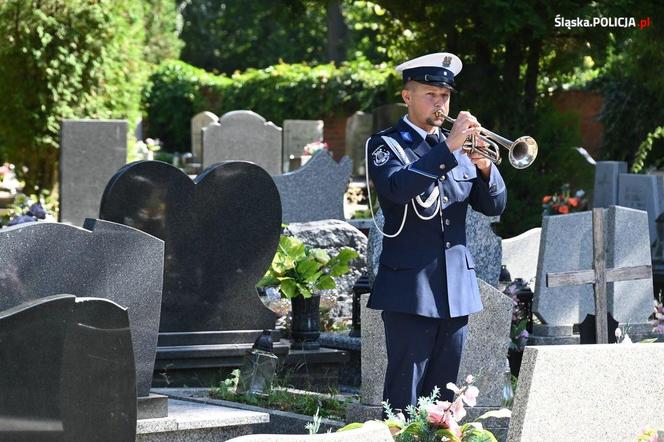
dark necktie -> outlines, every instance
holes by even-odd
[[[438,144],[439,143],[439,139],[437,134],[427,134],[426,137],[426,142],[432,147]]]

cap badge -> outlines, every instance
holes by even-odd
[[[442,66],[446,68],[450,66],[451,65],[452,57],[450,56],[445,56],[443,57]]]

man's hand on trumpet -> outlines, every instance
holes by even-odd
[[[467,111],[460,111],[446,139],[446,142],[450,150],[453,151],[460,149],[463,145],[468,137],[472,135],[478,135],[481,128],[481,126],[475,117]]]

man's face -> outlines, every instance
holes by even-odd
[[[402,98],[407,105],[409,118],[413,123],[428,130],[434,127],[439,127],[443,124],[444,120],[434,116],[435,110],[442,110],[445,115],[449,113],[450,95],[450,90],[446,88],[428,85],[412,81],[407,83],[402,91]]]

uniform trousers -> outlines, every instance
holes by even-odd
[[[435,385],[440,388],[440,400],[452,400],[453,392],[445,388],[448,382],[456,383],[463,346],[467,332],[468,316],[444,319],[424,317],[418,315],[387,311],[382,311],[382,318],[384,323],[388,361],[383,394],[383,399],[389,401],[391,408],[404,410],[409,404],[416,405],[418,397],[430,395]]]

